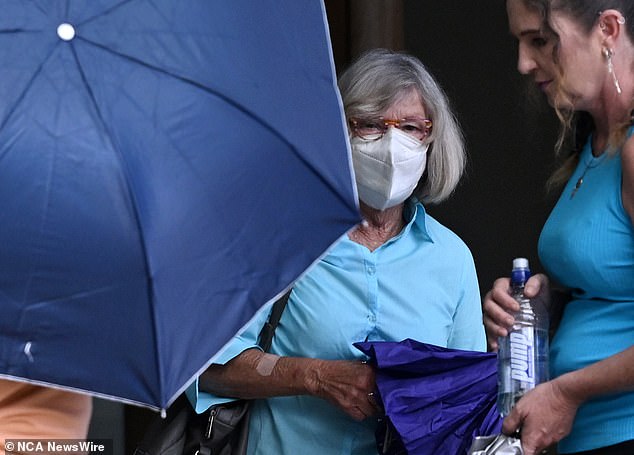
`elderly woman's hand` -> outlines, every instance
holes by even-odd
[[[322,398],[340,408],[354,419],[361,420],[377,413],[378,409],[374,399],[375,383],[375,377],[374,370],[370,365],[357,361],[338,360],[334,361],[324,360],[315,360],[315,363],[307,374],[307,388],[312,395]]]
[[[510,286],[510,282],[509,278],[500,278],[494,282],[493,288],[486,294],[483,303],[483,322],[485,327],[487,338],[487,343],[489,351],[497,351],[498,347],[498,337],[502,336],[506,336],[514,321],[512,314],[519,310],[519,305],[509,293]],[[547,306],[550,299],[546,297],[549,291],[549,282],[546,276],[541,273],[531,277],[527,282],[523,293],[529,298],[539,297]]]

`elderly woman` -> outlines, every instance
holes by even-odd
[[[378,409],[371,395],[375,389],[374,372],[352,343],[365,340],[396,341],[409,338],[445,347],[484,351],[486,347],[476,273],[470,251],[456,235],[427,214],[422,203],[437,203],[450,196],[463,171],[465,157],[461,133],[441,88],[416,57],[384,50],[373,50],[360,57],[341,77],[339,83],[349,127],[353,161],[363,222],[344,236],[294,286],[268,354],[256,347],[256,337],[268,314],[264,314],[231,342],[222,356],[202,374],[190,397],[199,413],[224,398],[256,398],[250,418],[248,454],[376,454],[375,433]]]

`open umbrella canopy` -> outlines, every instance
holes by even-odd
[[[501,431],[502,419],[496,408],[497,382],[497,365],[496,354],[445,348],[408,339],[399,342],[365,342],[354,344],[369,357],[372,364],[376,366],[376,383],[385,414],[391,426],[397,433],[397,437],[391,447],[384,447],[385,433],[377,434],[377,444],[388,454],[426,455],[445,454],[466,455],[475,436],[495,434]]]
[[[56,385],[164,409],[266,302],[280,294],[359,218],[344,121],[336,85],[324,8],[320,1],[272,0],[186,0],[0,0],[0,347],[0,376]]]

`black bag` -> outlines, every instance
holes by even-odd
[[[150,425],[143,438],[134,451],[134,455],[246,455],[249,415],[251,400],[239,400],[213,406],[202,414],[197,414],[194,410],[183,392],[167,410],[166,417],[157,416]],[[260,332],[258,343],[265,352],[269,350],[274,333],[289,296],[290,290],[274,304],[270,317]]]
[[[245,454],[248,431],[248,420],[249,400],[241,400],[214,406],[204,413],[197,414],[183,393],[170,407],[165,418],[158,417],[152,422],[143,439],[135,449],[134,455],[222,455]]]

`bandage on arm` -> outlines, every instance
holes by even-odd
[[[280,357],[274,354],[264,353],[260,358],[257,363],[256,368],[257,373],[263,376],[270,376],[272,373],[274,368],[278,361]]]

